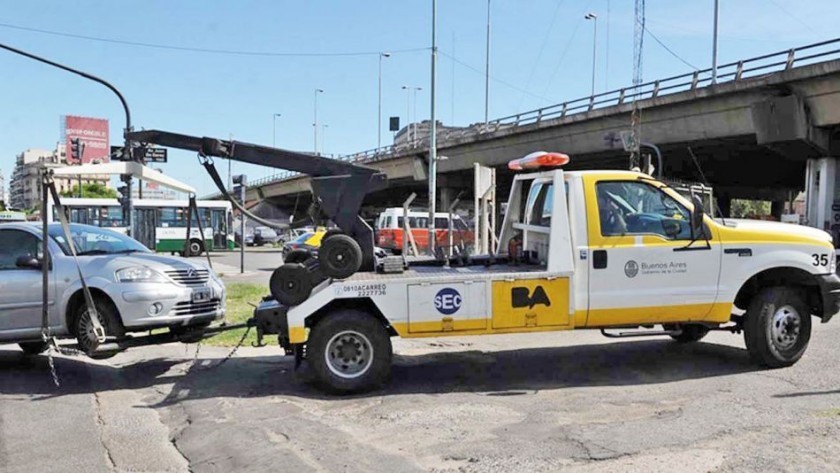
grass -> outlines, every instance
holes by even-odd
[[[258,304],[262,297],[268,293],[268,289],[265,285],[249,283],[226,283],[227,295],[227,309],[225,319],[228,324],[237,324],[245,322],[252,317],[254,308],[251,304]],[[211,338],[207,339],[202,343],[215,346],[233,346],[238,343],[245,329],[239,329],[221,333]],[[252,342],[256,342],[256,329],[253,327],[244,345],[249,346]],[[276,343],[276,335],[266,337],[265,342]]]

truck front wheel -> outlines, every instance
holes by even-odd
[[[775,368],[790,366],[797,362],[804,353],[809,343],[811,331],[811,318],[810,311],[801,294],[793,288],[785,287],[772,287],[761,290],[750,302],[744,322],[744,334],[746,346],[751,359],[755,362],[766,367]]]
[[[382,323],[369,314],[356,310],[343,310],[329,315],[314,326],[309,337],[307,352],[307,358],[316,377],[316,381],[323,389],[340,394],[367,391],[380,386],[386,379],[390,372],[392,353],[390,338]]]

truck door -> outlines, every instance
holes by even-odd
[[[710,235],[710,246],[702,240],[691,243],[690,214],[685,205],[657,184],[638,179],[610,180],[591,175],[585,185],[589,247],[589,305],[587,326],[598,326],[643,323],[704,320],[715,308],[721,260],[721,248],[716,235]],[[730,310],[724,304],[718,310]]]

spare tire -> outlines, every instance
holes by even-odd
[[[351,276],[361,268],[362,260],[362,252],[358,243],[351,237],[345,234],[333,234],[323,240],[318,253],[319,257],[320,266],[325,275],[334,278],[343,279]]]
[[[269,284],[270,292],[275,299],[282,304],[289,306],[297,305],[308,299],[312,290],[312,284],[307,270],[301,263],[287,263],[274,270],[270,279]]]

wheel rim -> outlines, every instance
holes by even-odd
[[[337,268],[344,269],[349,266],[350,256],[350,249],[345,247],[343,245],[332,249],[329,256],[330,261],[333,266]]]
[[[772,344],[779,350],[788,350],[795,346],[799,338],[801,326],[801,318],[797,310],[789,305],[785,305],[776,310],[771,320],[770,332]]]
[[[366,336],[356,331],[347,330],[334,335],[327,344],[324,355],[326,359],[329,370],[337,376],[346,379],[353,379],[364,375],[369,369],[372,363],[374,354],[372,345]]]
[[[85,351],[93,351],[98,347],[99,343],[97,335],[96,335],[90,314],[90,311],[85,311],[80,317],[78,324],[78,341]],[[97,313],[100,324],[104,325],[101,316]]]
[[[190,250],[191,254],[197,254],[201,251],[201,247],[199,243],[196,243],[194,242],[190,244]]]

